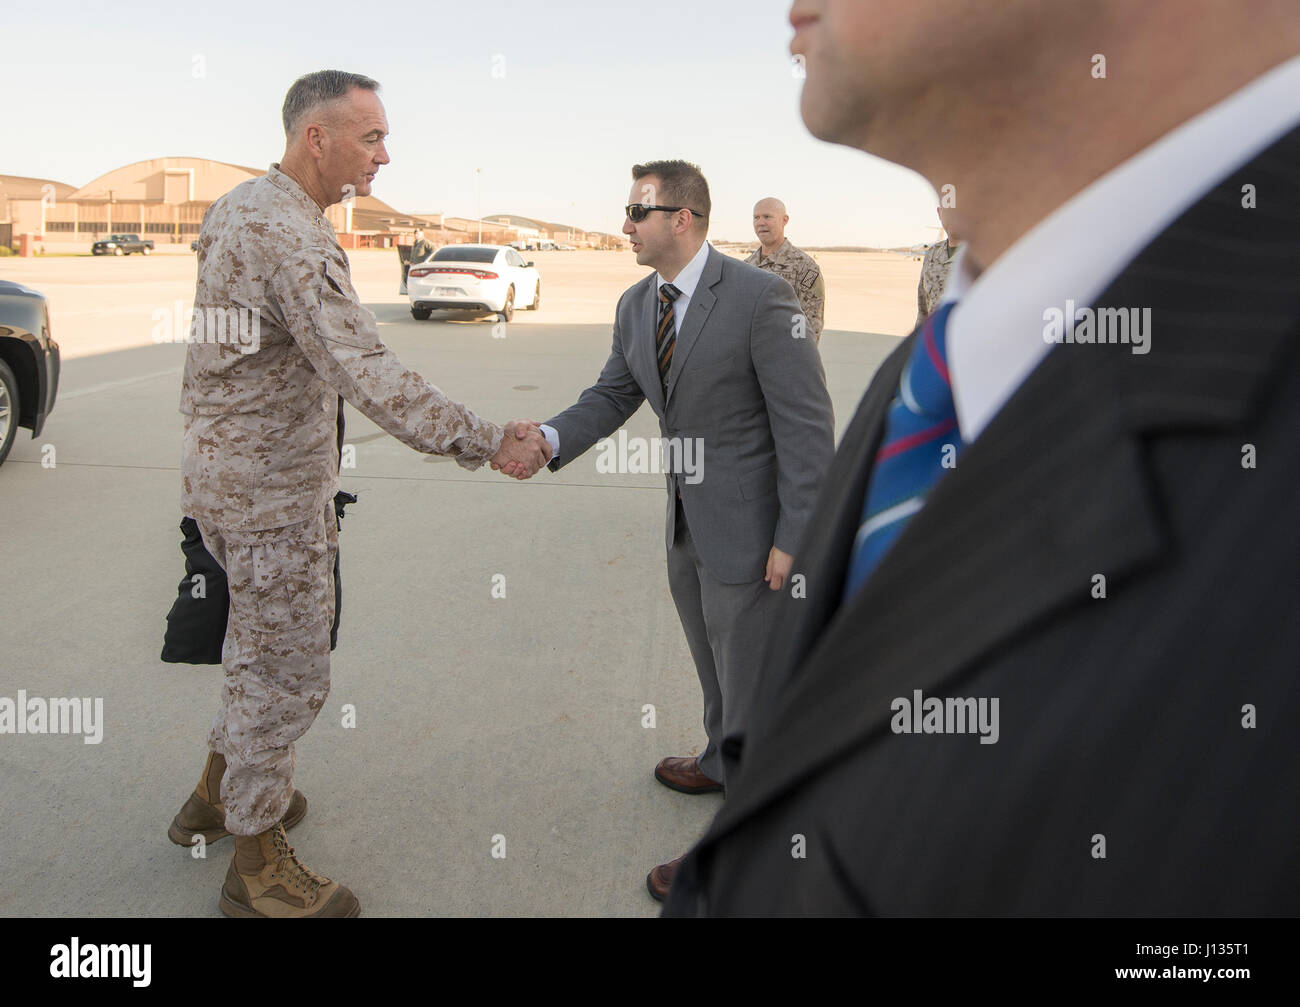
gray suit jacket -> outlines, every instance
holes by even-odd
[[[675,496],[679,491],[701,562],[721,582],[740,583],[762,579],[771,546],[795,554],[833,453],[833,414],[818,349],[810,334],[796,339],[794,320],[801,312],[793,290],[786,280],[710,249],[699,283],[687,307],[675,347],[665,394],[658,373],[654,339],[659,303],[654,272],[627,290],[618,303],[611,353],[596,383],[571,407],[546,422],[558,432],[560,453],[550,466],[554,471],[578,458],[600,439],[611,435],[647,400],[659,418],[663,438],[699,439],[703,450],[702,478],[692,483],[679,472],[667,475],[667,545],[675,538]]]

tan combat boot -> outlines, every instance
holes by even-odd
[[[350,889],[313,872],[302,863],[288,844],[282,823],[256,836],[235,836],[235,851],[220,898],[220,909],[229,917],[327,918],[332,917],[357,917],[360,911],[359,902]]]
[[[169,839],[178,845],[191,846],[195,835],[202,835],[206,843],[212,843],[230,835],[225,826],[225,807],[220,801],[220,785],[226,769],[225,756],[210,751],[199,782],[167,830]],[[294,827],[306,816],[307,804],[304,795],[295,788],[288,808],[282,820],[286,829]]]

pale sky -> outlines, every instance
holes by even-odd
[[[514,0],[339,3],[334,0],[232,0],[208,4],[139,0],[126,6],[74,0],[55,4],[11,4],[5,12],[6,121],[0,173],[54,178],[77,187],[120,165],[160,155],[195,156],[264,168],[283,152],[280,104],[289,85],[300,74],[325,67],[364,73],[380,80],[390,125],[390,165],[380,172],[372,193],[402,211],[477,216],[474,168],[482,167],[482,214],[509,212],[605,231],[618,231],[635,161],[678,156],[698,163],[709,180],[714,207],[710,237],[752,241],[751,206],[768,194],[784,199],[791,217],[787,234],[796,244],[897,246],[934,240],[937,235],[934,191],[921,176],[860,152],[816,141],[803,126],[798,109],[800,86],[789,57],[788,0],[664,0],[653,7],[616,0]]]

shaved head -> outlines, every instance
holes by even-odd
[[[774,197],[765,197],[755,204],[753,212],[753,227],[765,253],[770,255],[785,242],[785,227],[789,220],[784,202]]]

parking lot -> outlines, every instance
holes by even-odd
[[[681,853],[705,827],[722,798],[676,794],[655,783],[650,772],[660,756],[693,752],[702,741],[700,692],[664,576],[662,477],[597,473],[593,455],[522,484],[414,453],[349,408],[346,428],[357,466],[342,473],[342,487],[361,494],[340,532],[344,606],[330,699],[297,750],[296,781],[311,809],[291,838],[308,864],[354,888],[366,915],[655,915],[642,881],[648,868]],[[68,735],[1,736],[0,914],[214,916],[231,845],[215,846],[202,861],[166,841],[166,827],[197,779],[220,684],[220,668],[165,665],[158,660],[164,619],[182,573],[178,474],[181,422],[177,409],[184,346],[153,341],[153,313],[192,299],[195,258],[161,253],[149,257],[0,260],[0,275],[46,293],[65,362],[59,401],[39,439],[23,430],[0,474],[0,568],[7,603],[0,625],[0,696],[103,697],[104,725],[99,745]],[[530,252],[544,278],[543,306],[495,332],[491,323],[446,316],[416,323],[399,294],[396,253],[366,250],[352,254],[355,284],[400,359],[452,395],[496,422],[520,416],[543,420],[571,403],[604,363],[617,294],[646,273],[627,252]],[[840,431],[878,363],[912,324],[918,261],[885,255],[825,253],[829,305],[822,352]],[[630,435],[657,436],[655,416],[645,407],[628,423]],[[344,727],[344,704],[355,706],[355,727]],[[504,576],[505,597],[492,597],[496,576]],[[494,837],[504,837],[505,857],[493,857]],[[651,705],[656,726],[642,726]]]

